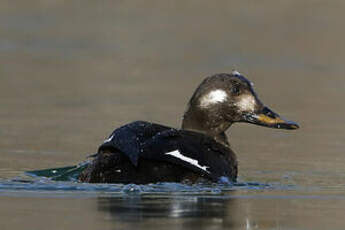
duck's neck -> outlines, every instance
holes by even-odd
[[[213,138],[217,141],[229,147],[229,143],[225,131],[231,126],[231,122],[225,122],[222,118],[218,117],[210,117],[210,113],[201,109],[192,109],[189,107],[183,116],[182,127],[183,130],[189,130],[202,133],[209,136]]]

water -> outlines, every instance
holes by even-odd
[[[341,1],[242,1],[238,3],[223,1],[215,3],[208,1],[173,2],[85,1],[19,1],[1,1],[0,17],[0,228],[5,229],[146,229],[163,227],[167,229],[343,229],[345,210],[345,134],[345,110],[343,99],[345,95],[344,43],[345,33],[343,26],[345,4]],[[187,102],[193,91],[203,78],[216,72],[230,72],[234,67],[253,81],[260,99],[275,111],[301,125],[301,129],[294,131],[275,130],[246,124],[236,124],[229,130],[230,142],[239,159],[239,183],[232,185],[183,185],[179,184],[127,185],[82,184],[71,181],[55,181],[24,175],[24,171],[74,165],[86,159],[111,132],[114,128],[135,120],[146,120],[178,127]]]

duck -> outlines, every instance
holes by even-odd
[[[235,153],[230,147],[226,132],[234,123],[244,122],[261,126],[278,129],[294,130],[300,128],[296,122],[287,120],[271,110],[261,102],[253,88],[253,83],[234,69],[231,73],[223,73],[215,74],[205,78],[196,89],[189,101],[182,120],[181,128],[174,128],[163,125],[145,121],[136,121],[122,126],[114,130],[99,147],[97,153],[91,156],[91,160],[78,177],[79,182],[94,183],[101,183],[144,184],[165,182],[190,183],[210,182],[215,183],[231,183],[236,182],[238,173],[238,161]]]

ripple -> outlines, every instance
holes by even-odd
[[[196,196],[225,196],[229,191],[244,190],[252,191],[257,190],[286,190],[291,189],[291,186],[282,185],[266,184],[255,182],[241,182],[230,184],[217,184],[213,183],[207,184],[193,184],[171,183],[160,183],[143,185],[131,184],[98,184],[80,183],[73,181],[56,181],[43,177],[23,178],[25,177],[8,180],[0,180],[0,195],[5,196],[28,196],[77,197],[116,197],[141,196]]]

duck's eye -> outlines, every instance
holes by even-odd
[[[239,86],[235,85],[231,88],[231,93],[234,95],[238,96],[240,94],[240,90]]]

